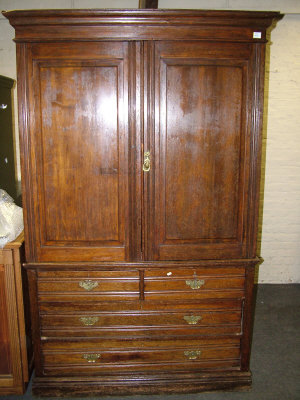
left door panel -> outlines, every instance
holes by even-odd
[[[36,44],[31,45],[28,69],[28,80],[29,118],[32,129],[24,140],[28,140],[29,157],[30,167],[34,177],[31,182],[33,200],[31,207],[35,222],[30,233],[35,244],[34,261],[79,261],[126,260],[129,251],[127,219],[129,195],[128,186],[128,43],[115,43],[101,42],[97,43],[67,44],[62,43]],[[30,82],[35,82],[33,87]]]

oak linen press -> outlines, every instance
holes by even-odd
[[[249,365],[252,318],[254,266],[258,263],[256,248],[258,217],[264,69],[266,29],[283,16],[276,12],[257,12],[173,10],[38,10],[3,12],[16,31],[18,75],[19,119],[21,140],[27,267],[30,284],[36,375],[33,386],[34,394],[47,396],[190,392],[214,389],[239,389],[251,386]]]

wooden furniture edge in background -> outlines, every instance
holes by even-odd
[[[26,273],[22,269],[21,264],[24,260],[24,232],[22,232],[15,240],[5,245],[3,249],[0,249],[0,274],[1,296],[1,320],[2,329],[7,329],[7,337],[5,337],[5,343],[1,343],[1,349],[7,352],[9,362],[7,366],[9,373],[5,374],[0,374],[0,395],[9,394],[23,394],[30,377],[32,369],[33,358],[30,341],[30,328],[28,292],[26,278]],[[0,353],[1,359],[4,355]]]

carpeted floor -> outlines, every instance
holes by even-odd
[[[129,400],[160,400],[164,399],[171,400],[275,400],[300,400],[300,284],[295,285],[258,285],[252,350],[251,367],[253,375],[253,385],[250,392],[216,392],[182,395],[130,396]],[[25,396],[0,396],[1,400],[14,400],[21,399],[26,400],[32,398],[30,384]],[[102,397],[101,400],[120,400],[124,397]],[[94,400],[91,396],[88,400]]]

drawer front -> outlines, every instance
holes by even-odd
[[[138,271],[52,271],[39,271],[38,276],[38,292],[40,301],[76,301],[84,301],[119,300],[125,296],[127,300],[134,298],[139,298],[139,275]]]
[[[220,277],[216,278],[212,277],[196,277],[198,278],[184,279],[176,279],[168,280],[164,279],[148,280],[145,281],[145,292],[158,291],[189,291],[193,290],[195,294],[196,293],[201,290],[201,291],[208,290],[231,289],[243,289],[244,285],[244,277],[238,277],[235,278],[231,277]]]
[[[181,349],[176,349],[158,350],[154,349],[144,350],[104,350],[89,352],[91,351],[65,352],[62,353],[58,352],[44,352],[44,357],[45,365],[56,364],[69,364],[90,365],[92,364],[103,365],[111,363],[135,363],[172,362],[179,362],[200,361],[210,359],[238,359],[240,352],[238,346],[234,347],[223,347],[202,348],[198,347],[185,347]]]
[[[65,336],[74,337],[106,337],[110,335],[114,337],[159,337],[164,335],[168,337],[202,335],[241,335],[242,304],[241,300],[227,300],[217,301],[207,301],[174,303],[138,301],[134,302],[99,302],[77,303],[59,302],[53,303],[44,301],[40,305],[40,321],[43,337],[61,337]]]
[[[186,301],[169,303],[161,301],[131,301],[125,296],[122,300],[122,302],[98,302],[94,300],[94,297],[91,297],[91,301],[82,303],[78,297],[76,302],[70,301],[48,301],[40,302],[39,305],[41,313],[46,314],[68,313],[69,314],[75,313],[110,312],[131,312],[144,311],[155,312],[153,311],[162,312],[168,311],[171,312],[186,312],[198,310],[203,311],[241,311],[242,303],[240,299],[219,299],[200,300],[196,302]]]
[[[142,369],[144,370],[157,368],[168,369],[176,368],[197,369],[205,369],[214,368],[218,366],[222,367],[235,368],[239,367],[240,348],[239,341],[235,340],[230,343],[213,342],[205,344],[194,341],[188,343],[184,342],[168,342],[164,341],[152,343],[153,348],[149,347],[149,342],[146,343],[140,342],[141,348],[103,349],[102,345],[92,348],[88,347],[70,351],[57,350],[55,351],[43,349],[44,367],[45,373],[51,373],[51,370],[56,370],[61,372],[68,371],[87,373],[94,373],[106,371],[124,370],[128,371]]]
[[[236,325],[240,324],[241,317],[241,313],[237,311],[227,312],[216,312],[195,310],[195,312],[191,311],[184,313],[134,313],[130,314],[118,313],[99,313],[87,314],[65,315],[41,315],[41,324],[43,329],[73,328],[80,329],[87,329],[103,327],[137,326],[158,326],[158,327],[171,325],[180,326],[201,326],[227,324],[230,325]]]
[[[217,299],[228,298],[241,298],[244,294],[245,277],[244,268],[230,268],[226,269],[218,268],[196,268],[194,269],[186,268],[176,270],[156,269],[149,270],[145,272],[144,290],[146,300],[164,299],[167,301],[174,299],[204,299],[213,298]]]
[[[97,293],[98,294],[104,292],[116,292],[139,291],[139,281],[135,280],[105,280],[92,278],[80,279],[76,279],[62,280],[40,281],[38,285],[39,293],[42,293],[51,292],[49,293],[58,292],[66,293],[71,292],[77,292],[86,294],[88,292],[92,294]]]

